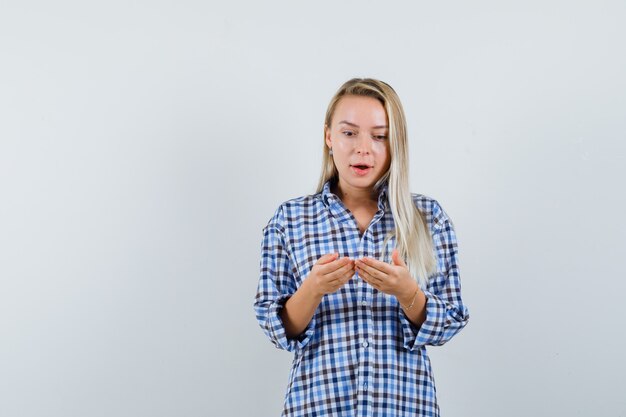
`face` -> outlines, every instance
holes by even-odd
[[[332,117],[331,126],[326,128],[326,145],[333,150],[333,158],[339,174],[339,185],[341,189],[366,190],[371,191],[376,181],[382,177],[388,169],[390,164],[388,130],[388,122],[386,112],[381,102],[374,98],[361,96],[348,95],[342,97],[337,104]]]

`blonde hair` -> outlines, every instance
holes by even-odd
[[[404,259],[411,274],[422,289],[426,289],[429,276],[436,271],[437,262],[433,250],[433,241],[424,216],[415,205],[409,187],[409,159],[407,133],[405,115],[399,98],[391,86],[379,80],[368,78],[353,78],[342,85],[330,101],[325,118],[324,134],[331,127],[332,117],[337,104],[344,95],[368,96],[378,99],[385,109],[389,122],[390,168],[373,186],[376,191],[387,181],[389,204],[395,223],[395,230],[390,231],[384,239],[382,258],[385,259],[388,241],[395,235],[400,257]],[[325,183],[329,180],[338,181],[338,172],[324,140],[322,170],[316,193],[321,192]]]

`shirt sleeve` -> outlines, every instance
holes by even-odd
[[[280,207],[263,231],[263,235],[261,247],[260,274],[254,305],[257,320],[264,333],[277,348],[293,352],[299,352],[306,346],[313,334],[316,320],[314,316],[304,331],[298,336],[294,338],[287,338],[285,328],[280,316],[280,312],[289,298],[298,290],[295,277],[295,269],[291,262],[285,241],[284,230],[280,222],[283,214]]]
[[[423,290],[426,297],[426,319],[418,329],[407,317],[401,308],[400,312],[405,348],[412,350],[419,346],[428,345],[440,346],[447,342],[465,327],[469,319],[469,312],[461,297],[461,286],[458,262],[458,253],[456,236],[453,224],[436,202],[437,219],[435,220],[437,225],[433,234],[433,244],[437,255],[438,273],[429,280],[427,288]]]

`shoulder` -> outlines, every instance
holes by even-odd
[[[319,213],[322,202],[322,198],[321,193],[317,193],[300,196],[290,199],[283,202],[277,207],[264,229],[275,228],[283,232],[289,227],[293,227],[299,222],[305,221]]]
[[[427,195],[416,193],[411,193],[413,201],[420,212],[425,216],[425,220],[433,232],[440,230],[447,222],[451,222],[451,220],[447,213],[443,208],[439,201],[432,197]]]

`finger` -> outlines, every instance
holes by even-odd
[[[358,272],[359,276],[363,278],[366,282],[372,285],[376,284],[377,285],[382,282],[381,280],[374,277],[367,271],[363,270],[360,269]]]
[[[395,265],[400,266],[407,267],[406,263],[404,261],[401,256],[400,257],[399,250],[396,248],[395,248],[392,253],[392,260],[394,264]]]
[[[342,279],[343,280],[346,282],[347,282],[354,277],[355,273],[354,269],[345,273]]]
[[[348,265],[341,270],[322,276],[322,280],[328,285],[335,287],[343,286],[343,284],[351,279],[354,274],[352,268]]]
[[[364,281],[368,283],[369,283],[371,279],[364,270],[360,270],[356,272],[358,272],[358,276]]]
[[[342,258],[320,267],[320,273],[323,275],[330,275],[337,272],[340,276],[342,268],[352,269],[354,265],[354,261],[347,257]]]
[[[385,262],[380,261],[376,259],[367,257],[363,257],[360,261],[369,266],[387,274],[392,274],[393,270],[392,266]]]
[[[371,277],[375,279],[380,280],[382,281],[383,275],[383,273],[376,269],[370,266],[361,263],[359,266],[359,272],[360,274],[362,270],[363,271]]]
[[[342,287],[350,281],[352,277],[351,275],[347,275],[340,278],[339,283],[339,287]]]
[[[349,281],[351,277],[349,276],[343,276],[333,282],[333,291],[336,291],[345,286],[345,284]]]
[[[321,265],[327,264],[333,261],[338,257],[338,253],[334,252],[336,253],[332,253],[326,254],[322,256],[317,260],[316,264]]]
[[[351,261],[344,265],[340,268],[328,274],[327,275],[327,276],[335,278],[339,278],[343,277],[343,275],[348,273],[354,270],[354,265],[352,261]]]
[[[370,276],[366,274],[363,275],[359,274],[360,277],[369,285],[376,289],[379,289],[379,284],[372,279],[371,276]]]

